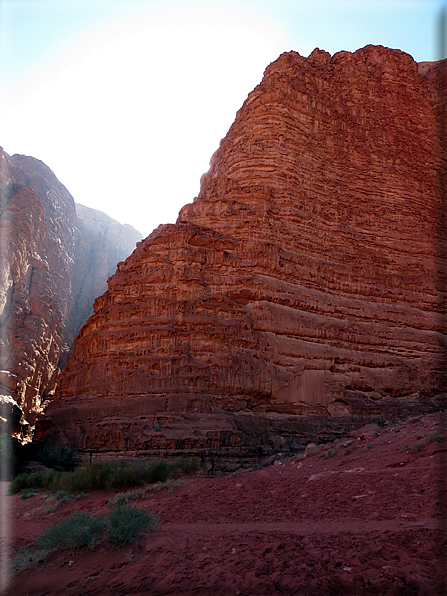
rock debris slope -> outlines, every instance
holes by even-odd
[[[332,56],[317,49],[307,59],[290,51],[267,67],[261,84],[249,95],[202,178],[199,196],[181,210],[176,224],[159,226],[118,268],[76,340],[74,355],[59,381],[58,394],[40,428],[40,435],[72,443],[87,451],[144,454],[203,453],[211,460],[216,456],[247,457],[299,446],[301,438],[314,432],[337,433],[352,418],[396,413],[434,398],[439,391],[441,317],[436,284],[438,280],[437,237],[440,149],[436,112],[438,75],[428,66],[418,73],[418,66],[408,54],[382,47],[368,46],[354,53],[340,52]]]
[[[37,417],[54,392],[56,375],[66,363],[76,335],[91,312],[94,299],[106,289],[106,278],[114,272],[111,260],[116,259],[114,265],[131,252],[141,235],[129,226],[122,226],[99,212],[88,210],[95,215],[86,221],[84,215],[86,208],[81,208],[81,215],[77,215],[73,198],[48,167],[37,159],[20,155],[9,156],[0,149],[0,231],[1,235],[0,266],[0,398],[2,429],[11,425],[21,438],[30,436]],[[102,234],[98,231],[96,220],[101,220]],[[118,227],[125,231],[121,236]],[[106,266],[99,266],[101,259]]]

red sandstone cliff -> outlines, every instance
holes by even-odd
[[[75,337],[86,320],[93,312],[93,301],[107,290],[107,279],[116,271],[117,263],[123,260],[134,250],[136,245],[142,238],[142,234],[127,224],[123,225],[102,212],[76,203],[77,225],[79,229],[79,239],[76,249],[76,265],[73,277],[73,304],[67,324],[67,328],[73,339],[70,344],[71,346]]]
[[[90,312],[93,301],[104,289],[107,276],[113,273],[111,260],[115,263],[128,255],[141,235],[127,225],[123,235],[129,239],[120,238],[118,227],[125,228],[99,212],[87,222],[77,217],[73,198],[48,167],[37,159],[19,155],[9,156],[0,149],[0,223],[1,233],[0,268],[0,397],[2,424],[8,419],[15,427],[20,419],[22,423],[20,433],[26,434],[42,410],[42,402],[52,397],[59,368],[66,361],[76,335]],[[101,220],[104,230],[101,236],[97,229],[97,219]],[[107,263],[106,267],[97,266],[101,259]],[[97,267],[96,276],[92,276],[92,270]],[[101,237],[101,245],[94,240]]]
[[[38,432],[95,452],[166,454],[183,452],[248,456],[274,449],[293,448],[319,415],[331,432],[342,428],[347,417],[382,414],[410,406],[416,399],[439,394],[440,354],[439,330],[445,325],[437,302],[440,145],[436,112],[438,76],[429,68],[418,74],[418,65],[405,53],[371,45],[354,53],[340,52],[332,56],[316,49],[307,59],[291,51],[269,65],[259,86],[249,95],[211,161],[209,172],[202,177],[200,195],[180,212],[177,224],[158,227],[117,270],[76,340],[74,356],[60,378],[57,396]]]

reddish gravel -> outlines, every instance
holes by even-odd
[[[447,541],[442,516],[445,496],[440,476],[446,455],[446,441],[428,444],[416,455],[404,446],[425,441],[428,432],[439,431],[436,414],[380,429],[378,435],[366,429],[362,438],[354,438],[350,445],[343,445],[343,440],[332,446],[338,451],[334,457],[325,457],[325,451],[301,461],[279,460],[271,467],[222,478],[189,478],[170,495],[168,490],[152,491],[135,503],[160,513],[162,529],[119,551],[105,542],[94,550],[59,551],[12,578],[5,593],[19,595],[196,595],[358,595],[428,595],[441,593]],[[106,512],[111,493],[95,493],[85,498],[70,501],[54,513],[45,513],[45,498],[41,495],[23,501],[19,495],[2,497],[3,510],[9,509],[14,522],[9,539],[12,549],[33,544],[31,540],[49,525],[74,511]]]

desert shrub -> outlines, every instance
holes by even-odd
[[[425,439],[425,444],[427,445],[431,443],[438,443],[442,441],[442,437],[436,432],[433,431],[428,433]]]
[[[36,539],[36,543],[39,549],[44,550],[52,550],[60,547],[65,548],[79,548],[85,546],[92,548],[99,542],[99,536],[104,532],[106,525],[103,516],[94,516],[87,512],[76,512],[69,517],[62,520],[57,524],[53,524],[40,536]]]
[[[30,474],[24,473],[19,475],[11,481],[9,488],[9,494],[15,494],[27,489],[39,488],[43,488],[43,474],[39,472],[37,472]]]
[[[127,505],[131,499],[130,494],[129,492],[126,493],[122,492],[116,495],[111,499],[108,501],[109,506],[114,507],[121,507]]]
[[[19,475],[11,481],[10,485],[8,490],[9,494],[15,494],[21,492],[21,490],[29,488],[28,485],[28,479],[30,475],[25,473]]]
[[[373,446],[369,443],[367,443],[364,448],[363,450],[364,452],[368,452],[372,447]]]
[[[320,447],[317,445],[315,445],[309,448],[308,446],[306,447],[305,456],[307,457],[311,457],[319,453],[320,451]]]
[[[167,488],[169,494],[171,494],[180,486],[185,482],[183,478],[178,478],[176,479],[170,478],[165,482],[161,483],[157,483],[148,487],[147,490],[152,491],[160,491]]]
[[[424,444],[418,441],[416,441],[410,448],[412,452],[416,454],[420,452],[424,447]]]
[[[141,489],[137,489],[137,490],[118,493],[115,497],[109,500],[108,504],[113,507],[117,507],[127,505],[131,499],[132,500],[137,499],[145,496],[147,490]]]
[[[24,547],[17,550],[13,558],[12,563],[12,567],[15,572],[18,573],[29,568],[34,561],[43,561],[48,553],[46,550],[34,549],[28,547]]]
[[[414,424],[420,421],[421,420],[421,416],[411,416],[407,421],[408,423],[413,424]]]
[[[24,500],[34,497],[38,493],[35,491],[37,490],[25,488],[27,489],[23,489],[20,491],[21,499]]]
[[[195,457],[191,457],[189,458],[185,458],[179,459],[175,462],[175,466],[182,474],[187,475],[192,475],[196,473],[199,469],[199,460]]]
[[[96,490],[119,490],[152,484],[159,482],[165,482],[170,478],[174,478],[180,473],[190,473],[198,468],[198,463],[192,459],[179,460],[173,464],[169,464],[165,461],[124,463],[115,461],[94,462],[89,466],[81,466],[70,472],[64,472],[53,470],[45,474],[38,472],[31,474],[21,474],[10,483],[9,494],[15,494],[26,488],[42,488],[51,492],[64,491],[71,494]]]
[[[424,448],[424,444],[419,441],[416,441],[413,445],[407,443],[403,449],[400,450],[403,451],[410,451],[414,454],[416,455]]]
[[[172,469],[167,462],[163,460],[153,462],[149,465],[148,474],[148,483],[162,482],[166,481],[172,473]]]
[[[48,513],[53,512],[71,500],[75,499],[76,500],[88,496],[88,494],[83,492],[76,494],[67,493],[66,491],[58,491],[54,494],[48,496],[45,503],[46,507],[45,512]]]
[[[54,468],[65,471],[73,470],[74,466],[75,452],[73,448],[55,444],[54,445],[46,444],[38,451],[38,456],[41,462],[50,468]]]
[[[55,496],[56,500],[63,503],[68,501],[75,497],[73,495],[62,490],[60,490],[56,492]]]
[[[337,453],[336,449],[332,448],[330,448],[326,453],[324,459],[326,459],[334,457]]]
[[[124,505],[112,509],[109,514],[108,519],[108,525],[109,537],[112,542],[119,546],[132,542],[138,539],[145,530],[155,530],[159,528],[158,521],[158,517],[147,510],[141,509],[134,506]]]

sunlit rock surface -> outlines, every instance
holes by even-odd
[[[39,435],[75,444],[82,450],[106,454],[201,454],[207,457],[249,458],[272,450],[293,449],[312,432],[337,433],[350,421],[366,416],[387,416],[414,407],[428,407],[439,392],[440,354],[443,324],[438,297],[439,270],[438,233],[441,154],[437,113],[437,64],[424,66],[422,75],[412,57],[398,50],[369,46],[354,53],[341,52],[332,56],[316,49],[307,59],[290,51],[267,67],[261,84],[249,95],[202,178],[199,196],[181,210],[176,224],[159,226],[116,271],[76,340],[74,356],[59,380],[57,395],[40,427]]]
[[[37,416],[43,411],[43,403],[51,399],[54,392],[56,376],[67,361],[74,338],[92,310],[93,300],[106,289],[106,278],[114,272],[112,264],[124,258],[132,251],[141,235],[129,226],[122,226],[99,212],[85,209],[77,216],[73,198],[48,167],[37,159],[20,155],[9,156],[0,149],[0,230],[1,234],[0,269],[0,397],[2,426],[8,429],[8,424],[22,437],[29,436]],[[91,211],[90,216],[84,216],[84,211]]]

